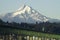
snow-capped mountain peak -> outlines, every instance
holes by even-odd
[[[30,7],[26,5],[22,5],[18,10],[19,11],[20,9],[20,11],[24,9],[24,10],[29,11],[30,11],[31,8]]]
[[[41,14],[35,10],[31,7],[26,5],[24,5],[21,7],[16,11],[12,13],[7,13],[2,19],[5,21],[13,22],[22,23],[20,22],[28,23],[32,23],[41,22],[45,22],[49,21],[53,22],[50,20],[53,20]]]
[[[28,14],[31,10],[32,9],[28,6],[24,5],[15,12],[14,13],[12,16],[13,17],[19,14],[27,12]]]

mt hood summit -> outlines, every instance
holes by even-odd
[[[45,22],[50,21],[48,22],[53,22],[53,20],[56,20],[54,22],[57,22],[57,19],[53,19],[47,17],[41,14],[32,8],[28,6],[24,5],[16,11],[11,13],[7,13],[6,15],[2,17],[2,20],[6,22],[8,21],[9,22],[13,22],[22,23],[20,22],[28,23],[32,23],[41,22]]]

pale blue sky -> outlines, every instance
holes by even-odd
[[[44,15],[48,17],[59,19],[60,19],[60,0],[0,0],[0,15],[4,15],[6,13],[13,12],[17,10],[17,9],[21,7],[22,4],[23,6],[23,4],[31,6],[31,7],[39,12]]]

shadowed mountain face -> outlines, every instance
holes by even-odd
[[[6,21],[13,22],[21,23],[22,22],[26,23],[30,23],[43,22],[48,22],[46,21],[53,22],[59,22],[60,20],[54,19],[49,18],[41,14],[32,8],[28,6],[24,5],[16,11],[12,13],[7,13],[3,18],[2,16],[2,20],[6,22]]]

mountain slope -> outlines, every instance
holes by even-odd
[[[13,22],[22,23],[20,22],[29,23],[33,23],[40,22],[44,22],[51,21],[51,23],[53,19],[51,19],[41,14],[35,10],[28,6],[24,5],[16,11],[15,12],[6,14],[2,19],[5,21]]]

